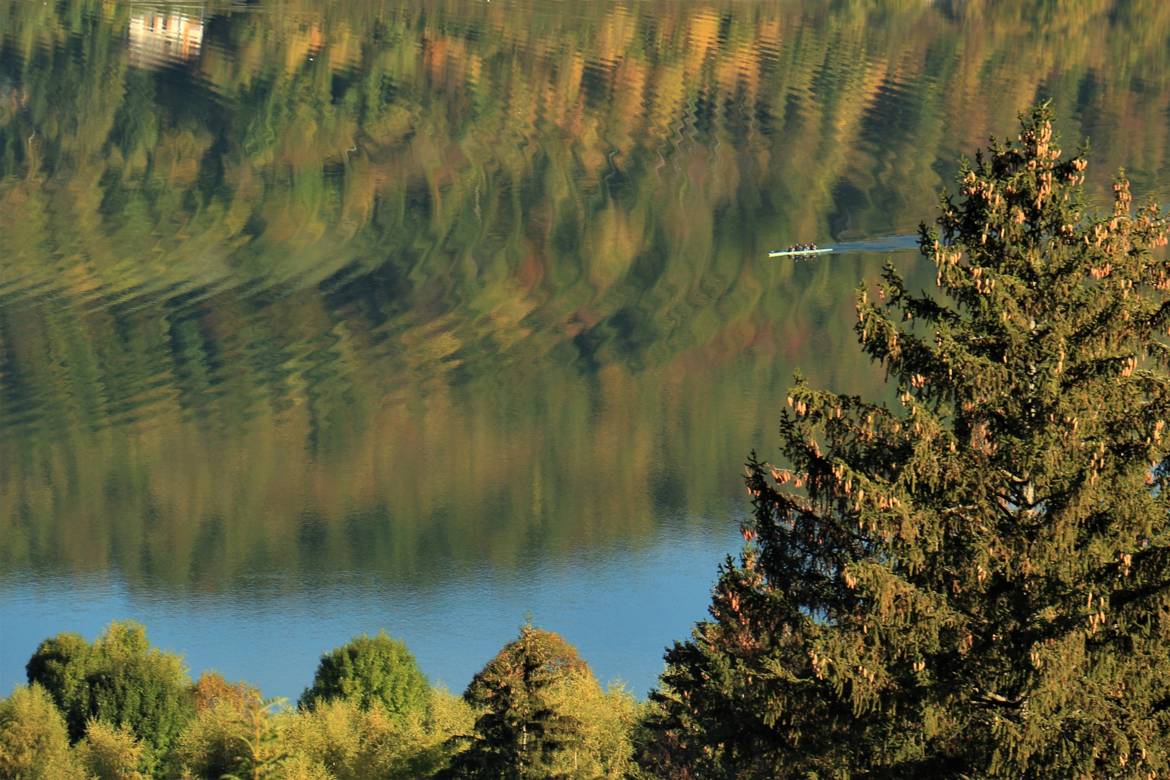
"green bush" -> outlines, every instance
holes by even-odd
[[[26,666],[29,682],[43,685],[63,714],[71,740],[78,741],[83,737],[91,720],[98,720],[116,727],[125,727],[148,748],[148,765],[166,754],[181,730],[194,714],[194,703],[190,679],[179,656],[151,648],[142,625],[131,622],[114,622],[91,646],[76,634],[62,634],[43,641]]]
[[[84,735],[87,719],[83,713],[78,712],[75,718],[71,718],[72,704],[84,695],[79,692],[84,686],[84,679],[88,671],[93,650],[89,643],[80,635],[73,633],[62,633],[42,641],[26,666],[27,679],[42,686],[65,717],[71,741],[76,741]]]
[[[301,709],[309,709],[326,700],[345,699],[353,702],[363,709],[380,706],[392,715],[400,718],[425,715],[429,699],[430,685],[405,644],[380,633],[372,637],[363,635],[322,656],[311,687],[304,692],[299,702]]]
[[[116,622],[92,645],[73,633],[44,640],[28,664],[29,675],[54,687],[34,682],[0,703],[0,778],[71,780],[145,780],[150,777],[225,778],[285,778],[289,780],[410,780],[443,777],[617,778],[632,776],[631,732],[639,709],[630,694],[620,687],[603,690],[575,649],[556,634],[527,626],[480,671],[462,697],[429,686],[405,646],[383,635],[358,638],[324,656],[315,683],[296,710],[263,699],[257,689],[208,672],[189,685],[178,657],[151,649],[141,626]],[[87,718],[72,749],[63,709],[70,719]],[[163,723],[179,711],[177,701],[186,714],[177,733],[164,734]],[[161,713],[164,722],[150,721],[152,711]]]
[[[549,700],[554,711],[572,714],[579,725],[578,739],[567,749],[556,755],[550,769],[558,776],[577,778],[626,778],[634,770],[633,747],[630,736],[637,718],[637,703],[627,689],[620,685],[612,685],[604,689],[590,672],[586,671],[571,674],[550,689]]]

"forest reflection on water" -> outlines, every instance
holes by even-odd
[[[457,651],[429,637],[454,620],[498,646],[528,609],[579,644],[603,677],[624,676],[641,691],[651,684],[661,647],[701,615],[716,561],[735,548],[734,519],[745,509],[737,465],[751,448],[772,452],[776,419],[795,368],[818,384],[883,398],[881,379],[853,350],[851,291],[888,257],[925,287],[932,279],[900,241],[873,245],[868,238],[910,234],[955,170],[956,157],[1013,128],[1015,114],[1038,97],[1052,97],[1068,144],[1093,136],[1092,192],[1100,197],[1123,162],[1140,192],[1157,192],[1166,179],[1170,11],[1155,2],[886,4],[754,3],[311,2],[159,5],[0,1],[0,618],[0,688],[8,689],[37,638],[137,613],[199,666],[260,680],[246,626],[314,623],[295,656],[304,668],[264,680],[268,693],[296,694],[323,644],[382,626],[413,641],[426,668],[458,687],[493,649]],[[802,239],[859,250],[808,263],[767,261],[766,252]],[[629,604],[655,605],[662,622],[642,621]]]

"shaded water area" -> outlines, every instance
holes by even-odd
[[[924,288],[934,281],[907,239],[957,171],[957,157],[1014,128],[1016,114],[1038,98],[1052,98],[1067,146],[1091,135],[1090,193],[1102,203],[1114,170],[1124,163],[1138,193],[1166,194],[1170,134],[1170,5],[1159,2],[889,2],[879,10],[848,2],[452,2],[124,3],[0,1],[0,695],[23,678],[23,664],[40,638],[67,629],[91,635],[112,618],[142,619],[157,645],[185,652],[190,666],[256,682],[269,695],[297,696],[324,650],[379,627],[407,640],[427,673],[458,691],[530,613],[579,647],[601,679],[623,678],[641,695],[654,683],[664,646],[703,616],[718,561],[738,549],[737,519],[748,509],[738,467],[750,449],[774,453],[775,424],[794,370],[832,389],[886,398],[881,376],[856,353],[852,291],[891,261]],[[768,260],[766,252],[803,240],[846,250],[812,261]]]

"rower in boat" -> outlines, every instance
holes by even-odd
[[[786,250],[769,252],[769,257],[794,257],[798,259],[803,257],[828,253],[835,251],[831,248],[819,248],[815,243],[803,243],[789,246]]]

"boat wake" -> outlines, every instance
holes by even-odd
[[[917,251],[918,245],[918,236],[913,234],[889,236],[855,241],[843,242],[830,247],[821,247],[814,250],[788,250],[770,251],[768,257],[773,258],[788,257],[798,259],[810,258],[816,256],[830,254],[863,253],[895,253]]]

